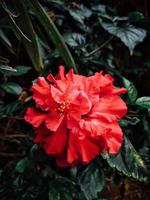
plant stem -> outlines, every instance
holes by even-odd
[[[113,41],[111,40],[115,37],[113,36],[112,36],[100,46],[95,49],[86,55],[86,57],[89,57],[97,52],[107,45],[110,41]]]

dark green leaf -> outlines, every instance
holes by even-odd
[[[97,194],[103,189],[104,185],[104,177],[102,169],[98,168],[100,167],[95,165],[97,164],[91,163],[90,165],[86,167],[86,168],[81,175],[79,179],[79,184],[80,182],[81,189],[85,196],[87,200],[92,200],[93,198],[97,198]]]
[[[132,82],[125,78],[123,78],[123,82],[128,92],[128,96],[131,102],[135,102],[136,99],[138,94],[137,91],[137,90]]]
[[[0,64],[5,64],[5,65],[9,63],[9,60],[7,58],[0,56]]]
[[[27,41],[31,43],[31,41],[25,34],[21,29],[20,26],[17,25],[17,23],[12,16],[9,15],[10,21],[11,21],[14,32],[16,34],[16,38],[17,37],[20,39],[19,37],[21,37]],[[18,21],[18,18],[17,19]]]
[[[48,192],[49,198],[49,200],[61,200],[61,195],[55,187],[50,186],[49,193]]]
[[[129,126],[128,125],[128,120],[124,119],[120,119],[119,122],[120,126],[125,127]]]
[[[4,105],[5,104],[0,105],[0,119],[6,117],[7,115],[11,115],[12,114],[20,108],[20,106],[19,101],[16,101],[12,102],[10,104]]]
[[[57,58],[60,57],[60,51],[57,49],[54,50],[47,54],[47,55],[46,59],[50,58],[49,59],[53,58]]]
[[[129,21],[132,22],[136,22],[140,20],[144,19],[144,17],[143,13],[142,13],[138,11],[134,11],[134,12],[129,13],[128,18],[129,16]]]
[[[55,180],[50,182],[49,189],[49,200],[72,200],[73,198],[73,186],[72,181],[64,177],[58,176],[56,176]]]
[[[11,0],[2,0],[2,5],[3,7],[11,16],[16,17],[19,15],[19,12],[17,8],[16,9],[16,4]]]
[[[12,73],[13,71],[14,75],[17,71],[17,70],[13,68],[8,66],[9,65],[0,65],[0,72],[2,72],[2,73],[7,75],[8,73]]]
[[[127,46],[129,50],[131,55],[133,54],[133,51],[136,45],[143,41],[146,36],[146,31],[143,29],[135,27],[134,26],[127,23],[122,25],[123,26],[118,26],[117,23],[108,23],[102,22],[100,19],[100,22],[103,28],[111,34],[116,36],[117,37]]]
[[[78,33],[67,33],[69,34],[65,34],[64,37],[65,40],[68,45],[73,48],[78,47],[85,45],[86,41],[84,36]]]
[[[84,17],[84,15],[80,10],[76,9],[69,9],[68,11],[70,15],[71,15],[73,19],[82,24],[84,24],[85,15]]]
[[[137,117],[132,117],[126,116],[125,118],[127,119],[122,119],[119,121],[121,126],[135,125],[139,123],[140,121],[141,120]]]
[[[14,32],[17,35],[15,36],[19,36],[19,37],[23,43],[30,58],[33,64],[33,65],[37,71],[41,71],[42,67],[43,69],[43,64],[40,50],[39,45],[38,39],[33,27],[32,22],[29,15],[24,1],[17,0],[16,5],[19,10],[21,10],[21,14],[16,18],[13,18],[13,17],[9,15],[10,21],[12,25]]]
[[[82,3],[80,6],[81,13],[86,17],[84,18],[89,18],[92,14],[91,8],[90,10],[86,5],[85,7]]]
[[[29,164],[30,166],[31,161],[26,157],[27,158],[24,158],[19,161],[18,162],[16,165],[15,170],[20,173],[23,173],[26,168],[28,168]]]
[[[3,41],[8,45],[6,46],[12,47],[12,45],[9,40],[7,36],[6,36],[2,30],[0,30],[0,37],[1,41]]]
[[[19,76],[23,75],[27,73],[31,70],[31,67],[27,66],[18,66],[13,70],[17,70],[15,72],[11,72],[5,75],[10,76]]]
[[[107,153],[102,155],[104,159],[106,159],[108,163],[112,168],[116,168],[119,172],[121,172],[125,175],[129,177],[132,177],[140,181],[142,181],[147,182],[148,178],[148,175],[146,167],[142,159],[138,153],[136,151],[130,142],[125,136],[124,138],[124,143],[120,151],[117,155],[113,155],[111,156],[108,154]]]
[[[12,45],[9,39],[6,34],[6,32],[5,34],[3,30],[0,30],[0,40],[6,47],[11,53],[15,54],[13,49],[12,46]]]
[[[141,97],[136,100],[136,104],[144,108],[150,109],[150,97],[148,97],[144,96],[146,97]]]
[[[60,0],[44,0],[47,4],[48,2],[50,6],[54,6],[53,7],[58,9],[62,11],[60,12],[65,11],[67,10],[67,8],[65,5],[65,2]]]
[[[92,10],[98,12],[102,14],[102,13],[105,14],[106,12],[106,5],[99,4],[97,5],[92,6]]]
[[[21,86],[20,86],[17,84],[12,82],[8,82],[8,83],[2,85],[1,87],[7,92],[14,95],[18,95],[21,94],[22,90]]]
[[[40,22],[44,28],[50,39],[57,49],[59,50],[62,57],[66,63],[67,66],[73,68],[74,68],[75,72],[77,72],[77,69],[73,58],[67,46],[66,45],[64,40],[62,36],[55,25],[52,20],[41,5],[38,1],[34,0],[33,0],[29,2],[32,4],[33,10],[36,14]]]

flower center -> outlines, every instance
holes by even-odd
[[[59,114],[63,114],[68,110],[70,105],[70,101],[65,101],[59,105],[57,109],[57,111]]]

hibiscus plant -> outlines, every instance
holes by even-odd
[[[119,9],[122,3],[115,4],[112,0],[110,4],[106,1],[98,1],[38,0],[1,0],[0,5],[0,25],[0,73],[1,81],[0,118],[1,122],[0,127],[1,132],[0,137],[1,160],[0,165],[0,200],[89,200],[116,199],[110,188],[117,186],[117,199],[124,199],[130,181],[150,184],[149,154],[150,150],[150,131],[149,116],[150,106],[149,87],[142,80],[149,81],[146,74],[149,74],[150,61],[140,45],[146,46],[145,40],[149,37],[148,32],[147,19],[142,12],[135,10],[128,11],[122,16]],[[141,91],[143,82],[145,92]],[[141,80],[140,85],[137,80]]]

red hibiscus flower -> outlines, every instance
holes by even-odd
[[[58,166],[63,167],[72,166],[76,166],[78,163],[87,164],[99,154],[107,151],[111,154],[115,154],[119,151],[123,138],[122,131],[118,123],[118,119],[122,117],[126,114],[127,108],[125,103],[119,96],[119,94],[127,92],[125,88],[116,88],[113,84],[113,79],[109,74],[104,75],[101,73],[96,73],[93,76],[87,77],[80,75],[75,75],[71,69],[65,76],[64,73],[64,67],[60,65],[59,73],[55,79],[50,73],[47,78],[39,77],[36,83],[31,88],[36,105],[36,108],[29,108],[23,118],[28,122],[34,126],[36,135],[34,141],[40,145],[44,149],[47,154],[55,157]]]

